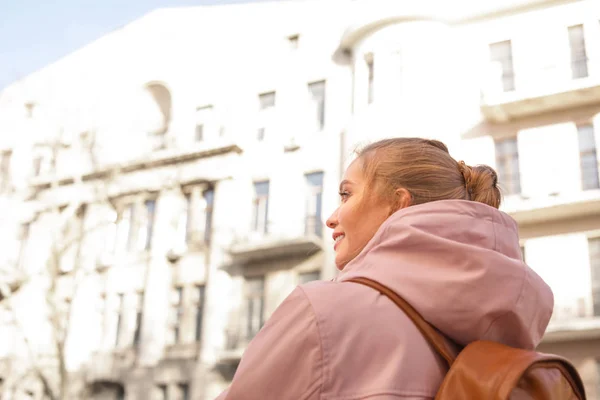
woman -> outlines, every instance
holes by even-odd
[[[455,342],[464,345],[476,340],[490,340],[525,349],[534,349],[544,333],[553,309],[553,293],[541,278],[522,261],[516,222],[498,209],[501,199],[495,171],[487,166],[470,167],[451,158],[445,145],[438,141],[415,138],[396,138],[374,143],[362,150],[348,168],[340,187],[341,206],[326,220],[335,240],[336,264],[341,273],[332,282],[315,282],[300,286],[281,304],[247,349],[230,387],[219,399],[273,399],[280,400],[345,399],[433,399],[446,371],[444,362],[429,345],[406,315],[386,297],[366,286],[344,281],[356,277],[366,277],[386,285],[406,300],[430,323]]]

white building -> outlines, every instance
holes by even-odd
[[[503,208],[519,222],[526,261],[554,287],[556,313],[540,350],[566,354],[581,371],[591,398],[598,398],[600,346],[600,191],[596,144],[600,142],[600,2],[544,0],[475,2],[346,0],[312,0],[156,10],[0,92],[0,142],[3,201],[0,228],[8,250],[1,261],[11,277],[28,276],[18,289],[17,278],[4,279],[5,322],[0,334],[1,373],[5,398],[42,398],[43,390],[31,367],[31,353],[44,375],[58,383],[55,340],[44,315],[47,293],[56,293],[56,304],[72,312],[64,358],[73,396],[86,388],[86,397],[141,399],[212,399],[226,387],[247,342],[296,284],[310,279],[334,277],[332,242],[322,222],[337,205],[337,184],[356,144],[391,136],[422,136],[444,140],[458,159],[495,166],[506,194]],[[52,264],[52,246],[67,249]]]

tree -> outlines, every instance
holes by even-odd
[[[78,290],[82,281],[97,272],[84,269],[81,262],[81,248],[88,235],[107,225],[106,221],[84,229],[83,221],[86,206],[80,197],[73,196],[66,205],[49,204],[40,214],[51,215],[53,223],[50,235],[49,253],[44,269],[29,276],[24,276],[17,267],[5,268],[5,275],[19,278],[7,279],[0,283],[0,301],[12,315],[13,324],[27,350],[29,367],[22,375],[34,375],[41,385],[44,396],[50,400],[62,400],[67,398],[72,380],[71,373],[67,368],[67,358],[66,349],[72,329],[73,300],[76,299]],[[48,323],[51,347],[42,354],[32,343],[32,334],[23,326],[19,313],[17,297],[20,290],[35,280],[43,282],[44,298],[45,307],[43,311]],[[105,170],[99,179],[87,179],[81,175],[71,177],[70,183],[75,188],[74,193],[82,192],[83,185],[93,185],[95,203],[104,203],[112,206],[107,188],[111,177],[115,176],[118,171]],[[83,141],[85,145],[81,149],[89,158],[93,171],[98,171],[96,135],[92,130]],[[51,149],[52,159],[50,163],[54,169],[60,151],[66,146],[59,136],[50,143],[44,143]],[[59,183],[55,178],[41,184],[29,194],[34,198],[42,191],[55,188]],[[15,380],[14,385],[19,385],[24,381],[20,378]]]

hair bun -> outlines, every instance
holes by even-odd
[[[499,188],[497,187],[498,181],[498,177],[496,171],[492,168],[486,165],[478,165],[471,167],[465,164],[464,161],[459,161],[458,166],[465,180],[465,187],[469,195],[470,200],[484,203],[493,207],[499,208],[501,201],[501,194]]]

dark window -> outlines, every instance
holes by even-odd
[[[202,331],[203,313],[205,294],[205,287],[201,285],[195,287],[195,293],[197,297],[195,300],[195,310],[196,314],[195,329],[195,340],[200,342],[202,335]]]
[[[583,25],[576,25],[568,28],[568,32],[571,55],[571,62],[572,78],[574,79],[583,78],[588,76],[588,63]]]
[[[262,327],[263,323],[264,303],[264,284],[265,280],[264,277],[257,277],[253,278],[246,279],[246,294],[247,316],[246,339],[251,340],[258,332]]]
[[[253,230],[257,232],[266,233],[268,232],[268,214],[269,192],[269,181],[263,181],[259,182],[255,182],[254,185],[255,192],[253,218]]]
[[[322,225],[321,221],[322,207],[323,177],[323,172],[316,172],[305,175],[307,186],[307,201],[306,224],[305,226],[306,234],[313,234],[320,237],[322,234]]]
[[[211,234],[212,230],[212,224],[214,201],[214,189],[206,189],[203,194],[206,206],[205,213],[205,225],[204,238],[206,244],[210,243]]]
[[[320,280],[320,271],[313,271],[309,272],[301,273],[298,275],[299,279],[299,284],[302,284],[307,283],[313,281]]]
[[[517,138],[509,138],[496,142],[495,151],[496,149],[496,163],[499,182],[501,186],[503,186],[507,194],[519,194],[521,191],[519,161]]]
[[[174,290],[174,295],[175,297],[172,311],[174,320],[173,325],[173,333],[172,331],[173,339],[173,343],[179,343],[181,339],[181,325],[183,317],[183,287],[176,287]]]
[[[588,243],[589,257],[591,277],[592,289],[593,308],[594,316],[600,316],[600,237],[588,239]]]
[[[157,386],[158,396],[159,396],[161,400],[168,400],[169,398],[168,393],[168,389],[167,385],[159,385]]]
[[[308,87],[310,94],[313,107],[313,111],[315,112],[314,118],[320,131],[324,128],[325,120],[325,81],[320,81],[309,84]]]
[[[259,120],[260,120],[258,129],[257,138],[260,141],[264,140],[266,133],[267,129],[272,121],[275,104],[276,92],[267,92],[269,93],[259,94]]]
[[[122,294],[118,294],[117,314],[116,335],[116,340],[115,342],[116,346],[119,346],[121,342],[121,333],[125,310],[124,307],[124,295]]]
[[[142,329],[143,319],[143,313],[144,293],[137,293],[136,304],[136,318],[134,336],[133,343],[137,348],[141,342]]]
[[[587,124],[578,126],[578,137],[580,158],[580,162],[582,185],[583,190],[597,189],[600,188],[600,182],[598,170],[598,163],[594,127],[592,124]]]
[[[489,44],[490,52],[490,59],[492,63],[499,63],[501,70],[501,78],[503,91],[506,92],[515,90],[515,78],[512,51],[512,42],[509,40],[500,42]]]
[[[155,214],[155,210],[156,202],[155,200],[145,200],[145,230],[144,234],[145,238],[144,245],[144,249],[147,250],[151,248],[152,239]]]

